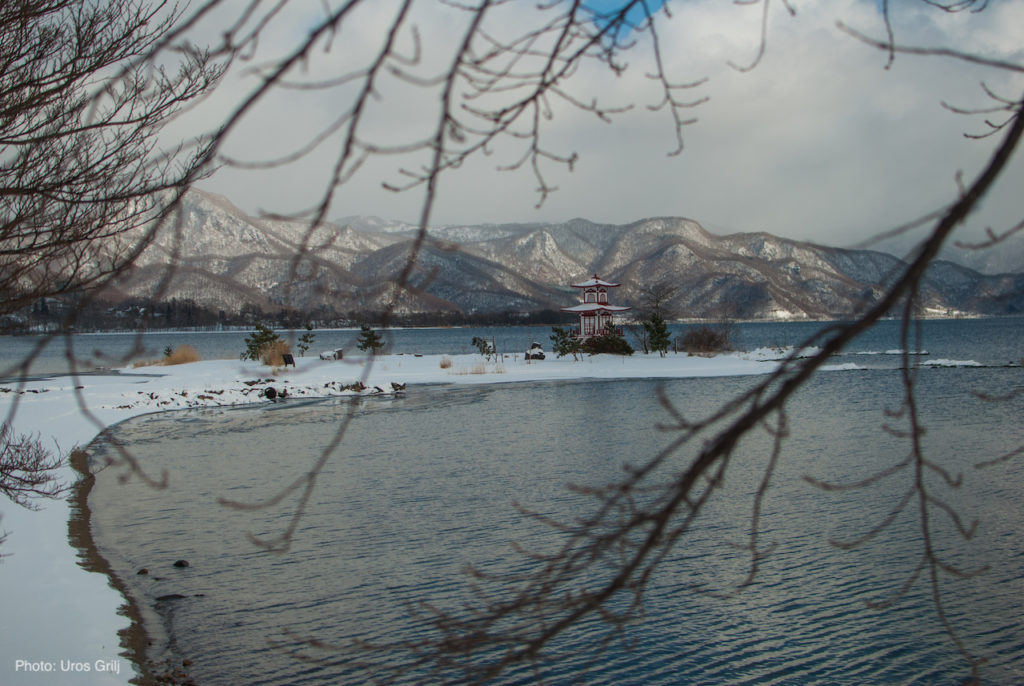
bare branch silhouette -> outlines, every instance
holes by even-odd
[[[344,273],[324,257],[333,242],[321,233],[336,193],[373,159],[398,160],[398,177],[381,181],[389,190],[422,193],[416,232],[393,279],[382,317],[386,326],[402,297],[424,288],[413,279],[427,241],[443,176],[506,144],[512,150],[495,167],[532,176],[540,206],[555,190],[549,170],[574,168],[578,154],[549,142],[549,125],[564,107],[608,122],[635,106],[576,92],[573,77],[593,63],[616,75],[626,69],[622,56],[639,44],[649,45],[658,97],[647,109],[668,117],[675,141],[668,155],[683,151],[683,129],[696,121],[688,113],[706,102],[703,77],[678,79],[668,71],[656,14],[645,0],[626,0],[614,11],[597,12],[581,0],[539,4],[535,23],[517,32],[500,25],[501,0],[444,4],[461,18],[451,29],[441,57],[425,55],[412,0],[398,2],[375,49],[359,63],[341,62],[337,74],[309,79],[304,70],[317,54],[341,50],[339,37],[368,2],[352,0],[325,7],[300,38],[273,60],[263,61],[259,40],[290,5],[284,0],[266,6],[256,0],[236,5],[209,0],[187,15],[146,13],[141,4],[115,5],[97,19],[123,31],[112,39],[127,46],[113,55],[65,55],[59,19],[53,33],[19,25],[16,14],[0,9],[0,59],[24,68],[0,73],[0,85],[15,105],[9,116],[0,108],[0,146],[14,151],[15,165],[0,168],[0,314],[47,295],[81,291],[86,303],[128,270],[154,244],[170,258],[153,289],[165,294],[182,264],[182,194],[213,167],[279,170],[329,147],[331,166],[312,205],[296,213],[266,213],[261,219],[301,219],[307,224],[299,240],[279,239],[273,247],[289,265],[283,301],[289,306],[306,270]],[[414,642],[355,644],[383,677],[419,668],[476,683],[493,679],[515,664],[541,664],[559,637],[582,620],[602,623],[601,643],[619,637],[644,611],[646,589],[720,489],[743,437],[765,431],[772,447],[751,500],[745,575],[729,592],[750,588],[772,546],[761,541],[763,505],[789,432],[787,405],[832,356],[893,311],[903,316],[903,399],[885,429],[910,446],[894,463],[849,484],[808,476],[806,481],[824,491],[866,490],[886,480],[907,479],[902,495],[872,526],[835,546],[856,549],[886,533],[899,516],[915,509],[921,553],[896,594],[871,605],[889,607],[926,577],[939,621],[976,676],[981,661],[968,650],[946,614],[940,582],[978,573],[946,562],[933,546],[934,521],[944,516],[965,540],[976,530],[928,480],[958,489],[961,478],[926,457],[918,411],[912,325],[925,272],[955,229],[973,211],[999,177],[1024,134],[1021,102],[986,92],[995,103],[984,137],[1002,136],[984,168],[969,185],[959,180],[956,200],[894,231],[932,227],[905,267],[854,321],[822,329],[760,382],[702,419],[691,419],[663,392],[659,397],[671,421],[661,428],[672,440],[661,453],[626,468],[616,483],[573,488],[594,503],[590,515],[564,522],[522,508],[523,513],[555,531],[555,551],[521,550],[533,566],[505,575],[470,569],[475,602],[460,615],[423,603],[419,613],[435,633]],[[228,151],[231,137],[274,92],[335,94],[354,90],[348,104],[287,152],[249,160]],[[287,505],[287,523],[276,535],[249,538],[255,545],[278,554],[290,549],[328,462],[340,458],[356,407],[350,405],[329,440],[304,470],[258,503],[220,498],[223,506],[248,512]],[[202,98],[215,78],[232,69],[244,70],[256,83],[195,146],[157,153],[151,135],[188,105]],[[373,132],[373,109],[386,87],[398,84],[432,103],[423,128],[400,140],[382,140]],[[1022,65],[947,48],[917,48],[898,45],[887,2],[881,3],[886,39],[875,39],[839,23],[841,31],[888,54],[887,68],[898,53],[949,58],[1005,72],[1022,73]],[[767,50],[771,0],[739,0],[738,5],[761,5],[760,36],[753,60],[733,68],[747,72],[761,63]],[[192,45],[192,33],[218,9],[233,16],[207,49]],[[126,473],[159,488],[168,479],[148,477],[130,451],[115,442]],[[42,70],[17,47],[35,30],[39,46],[55,56]],[[82,89],[82,82],[108,68],[116,74],[95,94]],[[924,1],[942,11],[980,10],[985,3]],[[71,0],[34,0],[43,12],[61,17]],[[77,390],[78,409],[101,433],[107,429]],[[156,66],[172,54],[184,62],[180,74],[170,76]],[[1020,231],[1020,224],[1000,234],[991,231],[989,245]],[[1017,450],[975,466],[992,466],[1021,454]],[[16,370],[26,377],[39,347]],[[351,648],[308,639],[313,648]],[[76,318],[73,312],[63,330],[69,337]],[[369,379],[373,358],[363,368],[362,382]],[[717,589],[693,586],[696,592],[723,594]],[[71,374],[79,377],[68,343]]]
[[[57,498],[67,491],[68,487],[59,481],[54,472],[62,465],[62,458],[55,457],[44,447],[37,436],[14,436],[9,424],[5,423],[0,428],[0,493],[18,505],[31,509],[37,508],[33,500],[40,498]]]
[[[4,67],[0,82],[0,148],[6,159],[0,170],[0,313],[10,313],[38,299],[98,287],[125,271],[146,247],[167,213],[166,192],[180,191],[200,175],[203,150],[157,149],[155,137],[179,110],[202,95],[219,75],[202,52],[185,55],[176,74],[154,65],[125,72],[116,78],[103,78],[106,71],[149,52],[178,17],[166,3],[130,2],[81,8],[69,0],[34,0],[0,9],[0,62]]]
[[[784,409],[789,400],[828,359],[883,316],[903,302],[905,351],[909,350],[913,305],[923,274],[953,229],[968,215],[999,176],[1024,133],[1024,117],[1017,117],[985,168],[958,201],[936,223],[917,256],[882,299],[853,323],[834,326],[809,340],[772,375],[704,421],[688,422],[668,399],[664,400],[677,420],[679,435],[663,452],[640,466],[629,468],[623,481],[585,491],[597,500],[596,514],[577,523],[553,523],[553,527],[565,534],[565,541],[555,554],[536,557],[539,565],[527,576],[489,578],[478,570],[473,577],[496,582],[497,597],[479,592],[479,605],[463,618],[434,609],[431,620],[439,637],[405,645],[416,665],[435,668],[439,674],[454,669],[468,682],[485,682],[514,664],[541,662],[551,641],[586,616],[599,616],[608,626],[605,640],[619,633],[625,623],[642,612],[644,587],[714,493],[742,436],[777,416],[772,432],[779,441],[785,434]],[[911,485],[887,516],[868,533],[840,547],[856,548],[884,531],[900,513],[916,500],[922,549],[920,563],[894,597],[878,606],[885,607],[904,595],[926,570],[938,619],[976,676],[982,661],[968,651],[946,615],[939,586],[941,574],[963,578],[972,574],[942,561],[932,544],[931,526],[932,508],[952,517],[963,538],[969,538],[974,529],[963,525],[948,503],[932,494],[924,479],[925,470],[937,471],[953,487],[958,481],[925,457],[920,440],[923,431],[917,415],[913,364],[905,364],[903,375],[905,394],[902,415],[908,424],[909,458],[858,483],[842,487],[811,480],[825,488],[861,488],[910,470]],[[708,430],[713,430],[682,473],[667,481],[650,481],[669,458],[692,444]],[[755,574],[761,554],[756,535],[760,499],[756,498],[752,520],[750,576]],[[760,488],[769,481],[777,456],[774,451]],[[820,348],[806,359],[798,355],[811,344]],[[633,497],[642,493],[646,504],[638,507]],[[388,652],[402,646],[381,645],[376,648]],[[620,614],[610,608],[626,607]]]

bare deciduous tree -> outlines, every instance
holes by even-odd
[[[183,107],[203,94],[215,80],[218,72],[200,51],[183,52],[176,64],[131,63],[150,52],[181,15],[169,2],[146,3],[140,0],[107,3],[88,0],[21,0],[0,6],[0,315],[12,312],[39,299],[88,289],[124,271],[148,244],[168,205],[200,174],[206,153],[194,144],[163,150],[156,139],[161,129]]]
[[[64,295],[88,294],[126,272],[149,244],[187,188],[205,172],[208,156],[200,141],[163,148],[157,136],[179,111],[205,94],[221,72],[202,51],[182,51],[175,60],[147,61],[156,45],[180,18],[181,10],[167,1],[21,0],[0,4],[0,315],[10,314],[41,299]],[[0,492],[19,505],[31,508],[33,497],[59,497],[65,491],[54,475],[62,458],[50,456],[38,439],[12,436],[8,416],[0,434]],[[33,359],[21,360],[16,366],[26,374]]]
[[[62,463],[60,456],[53,456],[42,444],[38,437],[30,436],[14,436],[10,426],[5,423],[0,428],[0,492],[14,503],[27,508],[34,508],[33,499],[38,497],[47,498],[57,498],[67,490],[65,485],[59,481],[54,472]]]
[[[207,151],[199,141],[162,148],[158,138],[161,130],[185,107],[205,94],[221,72],[202,51],[181,51],[176,60],[149,61],[155,47],[181,17],[180,9],[168,2],[68,0],[21,0],[0,5],[0,315],[11,313],[38,300],[61,295],[87,294],[127,271],[163,225],[169,211],[206,167]],[[0,468],[11,475],[26,468],[24,443],[15,443],[5,430]],[[18,495],[4,491],[17,502],[25,505],[28,494],[51,495],[44,481]],[[60,463],[45,463],[34,449],[36,475]],[[19,367],[27,372],[32,360],[23,360]]]
[[[677,314],[671,304],[672,299],[678,294],[678,287],[668,281],[660,281],[658,282],[638,285],[636,289],[641,301],[638,316],[642,319],[648,319],[651,315],[656,314],[665,319],[673,319]]]
[[[652,333],[651,326],[660,327],[664,326],[666,320],[673,318],[677,315],[669,303],[677,295],[679,288],[667,280],[657,282],[636,284],[635,289],[639,302],[639,306],[635,308],[635,319],[636,323],[627,325],[627,329],[635,338],[645,354],[651,351]],[[664,341],[652,347],[663,354],[667,347],[661,345]],[[659,325],[653,322],[655,317],[662,321]]]

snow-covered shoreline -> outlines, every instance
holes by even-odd
[[[708,377],[763,374],[772,371],[781,353],[776,349],[705,357],[641,355],[622,357],[601,355],[577,360],[550,356],[544,361],[526,361],[521,354],[488,361],[477,355],[387,355],[376,358],[332,361],[297,357],[297,367],[275,370],[256,363],[220,359],[175,366],[122,369],[117,374],[45,378],[0,386],[0,409],[16,435],[38,435],[44,445],[66,457],[72,448],[88,445],[102,429],[143,414],[184,408],[277,402],[295,399],[395,392],[392,384],[404,384],[410,394],[421,384],[497,383],[583,379]],[[65,500],[39,502],[40,510],[31,512],[4,501],[0,529],[10,534],[1,548],[0,574],[4,579],[2,598],[7,627],[0,651],[0,683],[16,686],[23,684],[125,684],[137,675],[134,666],[123,656],[118,634],[130,624],[123,614],[126,599],[112,587],[106,575],[89,572],[79,566],[78,553],[68,542],[69,503]],[[78,477],[69,466],[62,468],[61,478],[70,484]]]

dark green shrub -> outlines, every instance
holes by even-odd
[[[714,326],[702,325],[689,328],[685,333],[677,337],[677,344],[682,351],[692,354],[706,354],[724,352],[733,350],[731,339],[731,326],[727,324],[721,324]]]
[[[616,333],[610,332],[605,333],[587,338],[582,344],[582,351],[590,355],[599,354],[633,355],[634,350],[622,336]]]

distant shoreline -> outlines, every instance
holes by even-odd
[[[93,329],[69,332],[74,336],[111,335],[185,334],[227,334],[250,333],[255,325],[226,325],[221,327],[211,326],[152,328]],[[681,326],[703,324],[745,324],[830,323],[850,321],[857,318],[852,314],[844,318],[827,317],[823,318],[800,317],[788,318],[733,319],[677,318],[667,320],[666,324]],[[576,322],[564,322],[560,324],[519,323],[515,324],[479,324],[394,325],[372,327],[383,330],[434,330],[508,328],[549,328],[553,326],[572,326]],[[915,320],[930,321],[990,319],[1011,319],[1024,317],[1024,313],[1018,314],[983,314],[962,312],[950,314],[927,313],[917,316]],[[66,332],[55,330],[48,331],[0,330],[0,337],[17,337],[48,336],[57,338],[65,336]],[[359,325],[316,327],[313,332],[360,331]],[[301,327],[288,328],[274,328],[275,331],[302,333],[306,330]],[[878,321],[892,321],[902,319],[902,315],[883,316]],[[640,325],[639,321],[626,321],[624,325]]]

